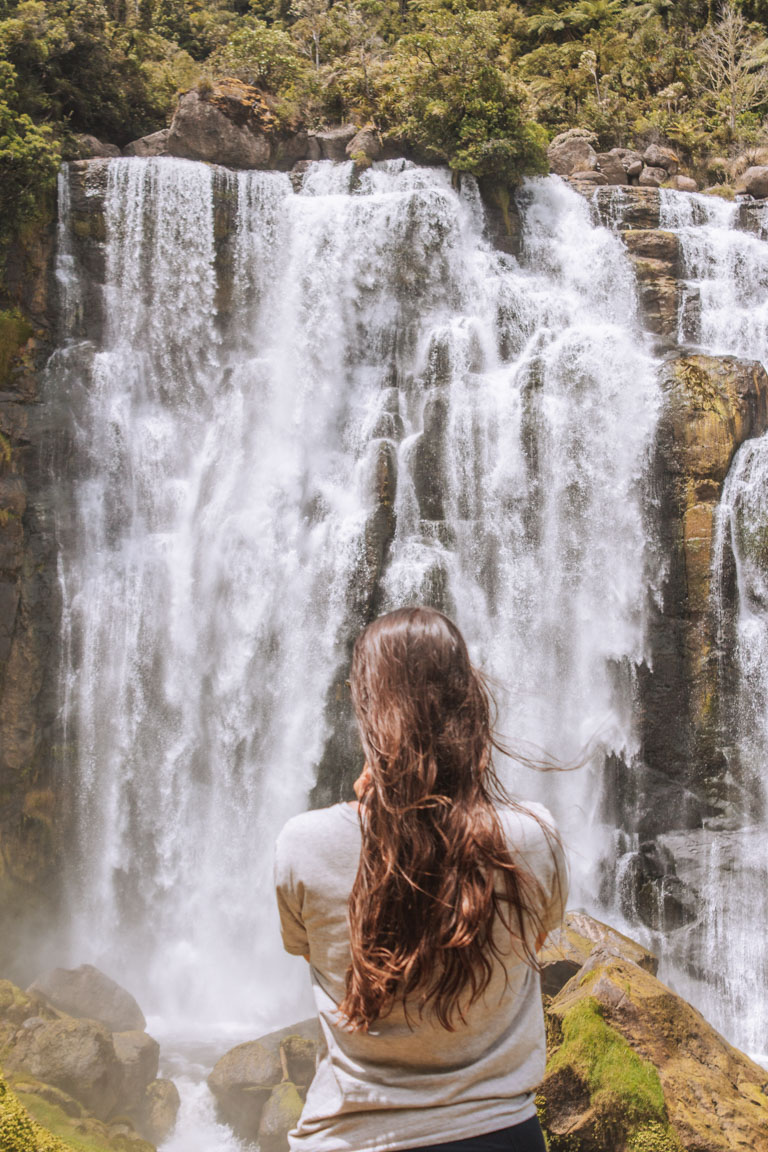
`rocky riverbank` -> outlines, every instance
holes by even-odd
[[[159,1044],[145,1032],[145,1019],[133,996],[91,965],[72,970],[57,969],[42,976],[24,992],[6,980],[0,981],[0,1125],[0,1146],[4,1152],[23,1152],[86,1147],[98,1152],[150,1152],[172,1129],[179,1106],[178,1092],[172,1080],[158,1078]],[[53,1134],[53,1141],[40,1135],[39,1126]]]

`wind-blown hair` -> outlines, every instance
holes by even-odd
[[[442,1026],[452,1031],[468,1006],[487,989],[499,951],[493,929],[500,918],[522,959],[537,968],[534,941],[540,933],[545,897],[538,882],[510,853],[495,805],[517,807],[502,787],[493,767],[492,699],[481,674],[472,667],[463,637],[449,618],[432,608],[414,607],[392,611],[369,624],[355,643],[351,676],[352,696],[367,764],[360,801],[362,844],[359,867],[349,901],[351,957],[340,1014],[349,1030],[366,1031],[399,1000],[420,1012],[429,1006]]]

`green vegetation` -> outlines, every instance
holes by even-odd
[[[728,184],[733,156],[768,143],[763,123],[768,107],[768,4],[758,0],[519,0],[173,0],[0,0],[0,244],[40,217],[49,204],[58,160],[76,154],[75,135],[86,133],[119,145],[167,125],[179,90],[230,74],[264,91],[278,124],[319,126],[340,121],[370,123],[413,144],[424,156],[446,160],[453,168],[506,182],[544,169],[546,140],[576,125],[595,132],[601,147],[668,142],[711,183]]]
[[[663,1092],[656,1067],[637,1054],[622,1036],[604,1020],[598,1001],[591,997],[578,1000],[564,1015],[561,1022],[562,1041],[553,1054],[548,1065],[548,1077],[553,1076],[560,1069],[576,1072],[587,1086],[595,1119],[595,1130],[604,1141],[615,1141],[616,1147],[624,1147],[630,1152],[680,1152],[680,1145],[668,1122]],[[549,1145],[551,1152],[568,1152],[568,1137],[563,1141],[550,1134]]]
[[[9,1088],[0,1076],[0,1147],[6,1152],[71,1152],[64,1143],[33,1120],[18,1098]]]

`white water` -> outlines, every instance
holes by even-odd
[[[210,1036],[235,1027],[243,1038],[307,1014],[304,967],[281,954],[270,885],[272,842],[285,818],[305,806],[327,733],[323,707],[351,626],[347,601],[361,570],[366,520],[374,505],[373,469],[383,434],[398,440],[397,529],[383,583],[385,606],[435,597],[453,608],[478,660],[501,682],[502,731],[568,761],[597,733],[590,765],[555,782],[510,766],[512,787],[548,801],[564,827],[574,857],[574,903],[594,901],[599,863],[612,844],[599,812],[604,753],[634,754],[632,672],[644,655],[645,549],[642,490],[658,405],[653,366],[637,323],[633,280],[620,240],[591,222],[587,204],[557,179],[537,181],[525,193],[523,266],[484,242],[482,208],[472,180],[455,192],[446,173],[393,162],[370,169],[350,195],[351,166],[314,165],[297,195],[286,176],[274,173],[216,174],[207,166],[165,159],[111,161],[107,197],[106,333],[96,348],[71,340],[55,362],[71,406],[77,479],[60,521],[64,638],[64,718],[78,780],[78,857],[71,879],[71,963],[94,961],[130,987],[167,1036]],[[413,471],[420,434],[438,407],[443,509],[418,507]],[[233,276],[226,317],[216,311],[227,276],[216,268],[214,181],[223,180],[237,207],[230,257]]]
[[[737,1045],[763,1062],[768,1062],[768,826],[768,584],[765,573],[768,569],[768,435],[744,444],[735,457],[723,489],[713,552],[713,613],[721,623],[728,618],[730,606],[726,599],[725,576],[729,562],[736,566],[735,628],[733,634],[721,629],[722,659],[735,662],[737,674],[736,703],[731,723],[736,775],[749,801],[745,825],[737,831],[704,828],[702,835],[701,942],[697,962],[707,974],[706,985],[682,986],[696,1000],[716,1027]],[[698,330],[682,334],[710,354],[731,354],[768,363],[768,251],[765,209],[753,208],[758,234],[736,230],[739,206],[708,198],[663,191],[661,225],[680,236],[684,276],[690,293],[698,302]]]

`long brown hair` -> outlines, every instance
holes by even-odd
[[[390,612],[371,623],[358,638],[354,648],[351,677],[352,696],[368,768],[360,798],[362,845],[359,867],[348,903],[352,959],[340,1012],[348,1029],[365,1031],[399,1000],[422,1012],[428,1004],[442,1026],[453,1031],[465,1008],[481,995],[490,982],[498,949],[492,929],[498,917],[508,929],[522,959],[536,967],[533,938],[540,933],[544,896],[536,879],[510,853],[495,805],[516,806],[501,785],[493,767],[492,699],[481,674],[472,666],[463,637],[451,619],[431,608],[411,607]]]

